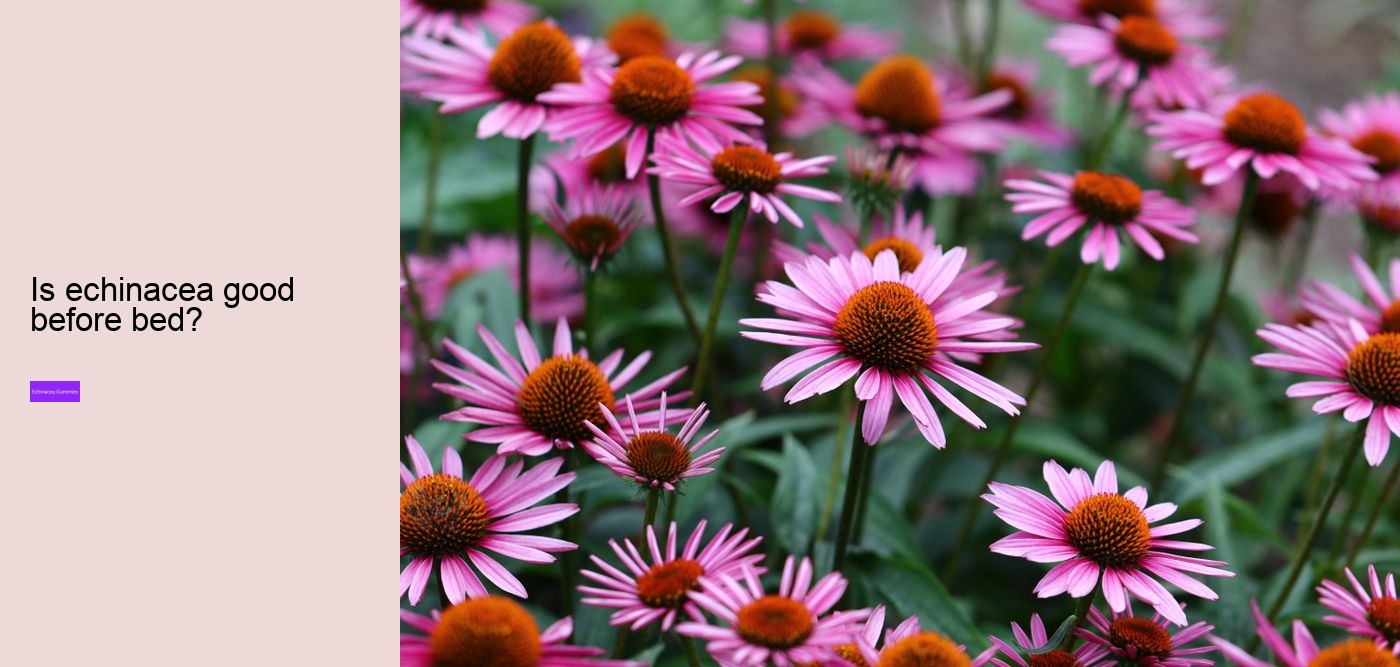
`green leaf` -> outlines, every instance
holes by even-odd
[[[1041,422],[1027,422],[1018,433],[1014,441],[1016,451],[1039,454],[1066,466],[1082,467],[1092,474],[1105,459],[1105,456],[1093,450],[1069,432],[1055,425]],[[1145,484],[1145,480],[1123,466],[1117,466],[1117,473],[1121,486],[1129,487]]]
[[[727,448],[713,466],[717,472],[693,478],[680,488],[682,493],[677,501],[676,521],[683,522],[698,515],[702,509],[714,501],[709,495],[721,476],[725,474],[725,466],[736,452],[751,444],[788,433],[799,433],[825,427],[830,428],[836,419],[830,414],[806,415],[792,415],[755,420],[754,413],[750,411],[721,424],[713,446]]]
[[[1205,480],[1214,477],[1225,489],[1255,477],[1284,460],[1309,454],[1322,443],[1326,419],[1311,419],[1298,426],[1197,458],[1174,472],[1178,482],[1167,495],[1176,503],[1185,503],[1200,497],[1205,489]]]
[[[785,434],[783,449],[783,462],[771,504],[770,517],[779,543],[788,553],[806,553],[814,532],[818,503],[817,492],[819,488],[818,471],[806,447],[790,434]]]
[[[884,550],[882,554],[914,561],[923,560],[924,556],[910,524],[889,500],[877,493],[871,493],[865,519],[865,536],[872,538]]]
[[[918,616],[921,627],[936,630],[969,647],[969,653],[975,653],[986,646],[985,638],[976,628],[962,607],[956,602],[936,575],[920,562],[899,558],[880,558],[876,568],[869,572],[867,578],[892,605],[898,613],[895,617],[900,618],[913,614]]]
[[[1225,498],[1227,494],[1217,477],[1210,475],[1204,481],[1205,527],[1208,542],[1216,548],[1212,558],[1225,561],[1228,569],[1238,571],[1241,565],[1234,544],[1234,532],[1230,515],[1226,508]],[[1217,626],[1219,634],[1234,640],[1243,640],[1252,627],[1243,580],[1236,577],[1217,579],[1220,597],[1217,609]]]
[[[453,289],[443,310],[442,319],[450,324],[450,330],[454,340],[475,350],[485,350],[477,342],[479,336],[475,328],[477,324],[482,324],[499,339],[512,340],[515,323],[518,318],[518,297],[504,268],[478,274],[460,283]]]
[[[1039,648],[1026,650],[1029,655],[1036,655],[1048,653],[1058,650],[1065,644],[1066,636],[1075,629],[1079,625],[1077,616],[1070,614],[1061,624],[1047,641]]]

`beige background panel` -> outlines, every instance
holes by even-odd
[[[397,119],[395,47],[389,3],[255,2],[209,5],[159,1],[111,3],[82,1],[9,4],[0,28],[0,59],[5,91],[0,114],[0,539],[0,665],[388,665],[396,662],[394,596],[398,563],[392,549],[397,411]],[[203,304],[197,332],[130,332],[130,304],[70,304],[61,297],[38,307],[122,312],[123,332],[30,333],[31,275],[56,285],[108,279],[214,283],[216,294],[227,281],[281,282],[295,275],[294,303]],[[28,380],[80,379],[80,404],[29,404]],[[175,310],[178,304],[142,304],[146,312]]]

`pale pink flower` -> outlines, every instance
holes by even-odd
[[[1187,243],[1198,243],[1198,237],[1186,229],[1196,221],[1194,212],[1155,190],[1143,191],[1135,182],[1120,176],[1096,171],[1081,171],[1073,175],[1040,171],[1042,181],[1015,179],[1004,182],[1009,193],[1004,197],[1014,204],[1012,212],[1037,214],[1022,231],[1022,240],[1028,240],[1047,233],[1047,246],[1055,247],[1086,226],[1088,230],[1080,251],[1080,259],[1088,265],[1102,260],[1107,270],[1115,270],[1121,258],[1120,233],[1130,239],[1149,256],[1160,261],[1165,257],[1165,251],[1154,233]]]
[[[1286,395],[1293,398],[1319,398],[1313,406],[1314,413],[1325,414],[1340,411],[1346,421],[1354,423],[1365,422],[1364,450],[1370,466],[1379,466],[1387,453],[1392,433],[1400,434],[1400,375],[1395,372],[1393,361],[1400,353],[1400,334],[1383,331],[1372,334],[1356,319],[1349,319],[1344,325],[1324,320],[1314,326],[1287,326],[1271,323],[1256,332],[1261,338],[1282,352],[1255,355],[1252,359],[1255,364],[1263,367],[1322,377],[1327,380],[1298,382],[1287,388]]]
[[[670,522],[663,554],[654,527],[646,526],[646,534],[649,560],[631,541],[609,540],[609,545],[625,570],[614,566],[595,555],[589,556],[600,571],[581,570],[581,574],[598,586],[580,586],[584,604],[617,610],[610,617],[611,625],[626,626],[635,631],[660,621],[661,631],[669,632],[679,617],[703,624],[705,619],[700,607],[693,598],[696,592],[707,590],[721,576],[742,577],[745,569],[752,569],[761,574],[763,554],[753,552],[761,542],[761,537],[747,538],[748,528],[732,532],[733,525],[727,523],[701,548],[706,522],[701,520],[678,554],[677,523]]]
[[[1387,279],[1384,283],[1363,258],[1353,252],[1349,256],[1350,265],[1364,293],[1367,302],[1360,301],[1342,289],[1323,281],[1314,281],[1301,291],[1301,301],[1304,308],[1319,318],[1345,326],[1349,320],[1355,320],[1370,334],[1385,332],[1400,333],[1400,259],[1391,259],[1387,266]]]
[[[1055,97],[1051,92],[1037,88],[1036,83],[1039,78],[1038,66],[1031,60],[1004,60],[993,67],[979,90],[984,93],[1000,90],[1008,91],[1013,96],[1007,104],[991,114],[992,119],[1003,121],[1011,132],[1032,145],[1047,148],[1062,148],[1068,145],[1073,138],[1073,133],[1054,117]]]
[[[543,102],[564,107],[550,119],[546,127],[552,141],[573,140],[577,155],[592,155],[625,140],[625,173],[630,179],[640,171],[647,155],[648,128],[654,128],[658,139],[673,142],[687,140],[716,153],[724,142],[749,142],[749,136],[733,125],[761,125],[762,118],[744,108],[762,102],[756,85],[748,82],[711,83],[715,78],[737,66],[742,60],[737,56],[724,57],[717,51],[702,54],[686,53],[673,60],[662,56],[643,56],[631,59],[617,68],[595,68],[584,71],[581,83],[564,83],[538,97]]]
[[[836,389],[854,378],[855,396],[865,403],[861,434],[871,446],[883,435],[896,395],[909,411],[923,436],[938,449],[946,445],[942,423],[928,398],[929,393],[960,418],[979,429],[986,424],[937,380],[949,381],[1014,416],[1025,399],[978,374],[954,363],[948,355],[960,352],[1011,352],[1037,348],[1033,343],[969,339],[1014,326],[1015,320],[1005,317],[980,317],[975,315],[999,297],[993,289],[976,294],[948,293],[964,264],[967,250],[959,247],[947,252],[929,252],[913,272],[903,273],[894,250],[881,250],[873,261],[861,252],[828,260],[812,257],[804,263],[789,263],[785,268],[792,285],[769,280],[757,298],[775,307],[782,318],[742,319],[739,324],[767,331],[741,331],[742,337],[803,349],[774,366],[761,381],[765,391],[806,373],[784,397],[791,404]]]
[[[446,594],[452,603],[489,594],[467,561],[499,588],[522,598],[528,595],[520,581],[487,552],[491,552],[530,563],[545,564],[556,561],[550,553],[575,550],[578,545],[562,540],[540,536],[515,534],[556,523],[580,511],[576,504],[559,503],[532,507],[574,481],[574,473],[558,474],[564,460],[558,457],[543,461],[524,473],[522,460],[507,465],[505,456],[490,457],[468,481],[464,479],[461,458],[451,446],[444,449],[441,473],[435,473],[425,451],[411,435],[405,439],[414,470],[400,463],[402,490],[400,502],[401,555],[410,559],[401,572],[400,595],[407,593],[410,603],[417,605],[436,566]]]
[[[673,420],[667,420],[667,396],[663,391],[654,429],[647,429],[637,416],[630,394],[625,399],[627,410],[620,415],[630,423],[630,428],[624,428],[611,410],[602,410],[609,432],[590,422],[585,422],[595,437],[583,443],[585,451],[620,477],[632,480],[645,487],[655,487],[674,492],[683,480],[715,471],[709,465],[719,459],[725,448],[714,448],[701,455],[700,451],[719,433],[717,429],[691,443],[702,427],[709,413],[704,403],[691,410],[677,410],[676,418],[685,417],[677,434],[668,433],[667,427]]]
[[[619,348],[595,364],[584,349],[574,353],[572,335],[567,323],[562,319],[557,322],[551,357],[543,358],[524,323],[517,321],[515,333],[519,358],[510,354],[488,330],[478,324],[478,333],[498,365],[494,366],[448,338],[443,341],[446,350],[466,367],[462,368],[433,359],[432,365],[456,383],[436,383],[433,388],[465,402],[466,406],[443,415],[441,419],[483,425],[463,436],[466,440],[497,445],[498,454],[544,455],[555,448],[568,449],[591,438],[588,421],[602,423],[604,412],[615,404],[616,394],[630,393],[641,418],[651,418],[662,404],[661,393],[685,371],[684,367],[630,392],[624,391],[650,360],[651,352],[644,352],[619,371],[624,352]],[[681,392],[670,400],[685,400],[690,392]],[[620,423],[630,426],[633,419],[629,416]],[[673,419],[685,416],[675,411]]]
[[[792,182],[792,180],[823,175],[829,170],[824,166],[837,160],[833,155],[797,160],[789,153],[770,154],[761,146],[733,145],[714,150],[697,151],[683,142],[665,141],[651,157],[655,165],[649,171],[670,182],[694,185],[701,188],[680,200],[679,205],[686,206],[714,198],[710,208],[717,213],[729,213],[742,204],[755,214],[760,214],[776,224],[780,216],[799,228],[803,226],[803,220],[784,200],[783,196],[796,197],[831,203],[841,202],[840,196],[834,192]]]
[[[1340,140],[1316,135],[1307,126],[1302,114],[1287,100],[1272,94],[1257,93],[1244,96],[1230,104],[1226,102],[1207,110],[1185,110],[1150,114],[1154,122],[1147,130],[1148,134],[1159,138],[1156,148],[1184,160],[1189,169],[1203,169],[1202,184],[1210,186],[1223,182],[1242,169],[1252,169],[1260,178],[1269,179],[1282,172],[1294,174],[1310,191],[1322,188],[1345,192],[1378,177],[1368,162],[1372,159]]]
[[[1071,665],[1075,667],[1110,667],[1114,661],[1105,659],[1109,653],[1108,649],[1094,642],[1087,642],[1079,645],[1071,652],[1049,647],[1050,637],[1039,614],[1033,614],[1029,624],[1030,630],[1029,634],[1016,622],[1012,622],[1012,631],[1016,647],[995,636],[988,636],[988,640],[1007,660],[994,656],[989,661],[997,667],[1048,667],[1062,665]],[[1022,655],[1031,654],[1028,658]]]
[[[531,5],[513,0],[477,0],[473,2],[463,2],[455,0],[400,0],[400,31],[410,30],[414,36],[428,36],[438,39],[445,37],[451,28],[458,27],[470,30],[484,28],[498,35],[505,35],[537,16],[537,10]]]
[[[778,592],[767,595],[754,569],[744,567],[741,578],[723,574],[707,585],[705,590],[691,593],[691,600],[718,618],[720,625],[692,621],[679,624],[676,629],[680,634],[706,641],[706,651],[724,667],[759,667],[765,665],[788,667],[824,659],[833,647],[853,641],[861,622],[869,614],[868,610],[828,612],[838,603],[847,586],[847,580],[838,572],[832,572],[813,583],[813,569],[810,559],[789,556],[785,563]]]
[[[1392,189],[1400,189],[1400,92],[1392,90],[1382,94],[1372,94],[1347,104],[1339,111],[1324,109],[1319,112],[1319,124],[1324,133],[1345,141],[1353,147],[1372,158],[1371,166],[1381,178],[1377,185]]]
[[[967,656],[965,645],[958,644],[940,633],[922,630],[918,616],[910,616],[885,634],[883,646],[877,649],[869,633],[861,633],[856,636],[856,644],[865,663],[869,665],[895,665],[926,664],[924,660],[931,658],[933,664],[954,665],[966,660],[971,667],[982,667],[988,663],[999,649],[994,644],[975,656]]]
[[[401,81],[401,88],[427,99],[441,102],[440,113],[458,113],[494,105],[478,122],[477,136],[483,138],[499,135],[522,140],[540,130],[556,108],[541,97],[557,84],[580,81],[587,71],[612,63],[614,56],[587,38],[571,38],[551,22],[535,22],[520,27],[492,47],[482,33],[453,28],[446,30],[447,43],[428,37],[404,37],[402,59],[405,65],[421,73],[421,77]]]
[[[1184,556],[1166,551],[1200,551],[1212,549],[1209,545],[1166,538],[1198,527],[1203,521],[1192,519],[1153,526],[1176,511],[1175,503],[1147,504],[1147,490],[1139,485],[1120,495],[1115,467],[1111,461],[1103,461],[1091,481],[1084,468],[1067,472],[1055,461],[1047,461],[1042,469],[1054,500],[1029,488],[993,482],[983,498],[996,507],[995,514],[1019,531],[990,545],[992,552],[1044,563],[1058,563],[1037,585],[1034,593],[1043,598],[1066,593],[1075,598],[1086,597],[1101,585],[1104,598],[1112,612],[1122,612],[1128,608],[1129,594],[1153,606],[1163,617],[1180,626],[1188,623],[1179,603],[1153,576],[1206,600],[1218,599],[1212,590],[1185,573],[1230,577],[1235,575],[1218,567],[1226,563]]]
[[[1097,25],[1104,17],[1124,18],[1128,16],[1146,16],[1155,18],[1167,24],[1175,32],[1187,38],[1213,38],[1223,36],[1228,26],[1226,22],[1213,15],[1214,3],[1209,0],[1024,0],[1024,4],[1033,11],[1053,20],[1090,25]]]
[[[1275,656],[1277,663],[1273,663],[1256,658],[1243,649],[1228,641],[1212,635],[1210,640],[1230,662],[1239,667],[1279,667],[1340,667],[1346,665],[1400,665],[1400,661],[1392,654],[1369,641],[1358,639],[1345,640],[1324,649],[1320,648],[1313,636],[1301,620],[1294,620],[1292,628],[1293,641],[1292,645],[1277,631],[1259,608],[1257,602],[1251,601],[1251,607],[1256,623],[1256,633]]]
[[[494,596],[469,600],[452,606],[444,611],[434,610],[427,616],[400,609],[401,622],[422,634],[400,633],[400,667],[439,667],[443,665],[496,664],[493,660],[505,656],[533,658],[532,667],[645,667],[643,662],[607,659],[602,648],[565,645],[573,630],[572,619],[567,617],[553,623],[542,634],[533,615],[510,599]]]
[[[519,245],[514,236],[472,234],[465,239],[464,243],[450,246],[442,257],[410,255],[408,265],[427,318],[434,319],[441,317],[452,293],[460,284],[490,271],[504,270],[516,291],[521,289],[519,273]],[[531,316],[546,321],[561,318],[574,318],[582,314],[584,307],[580,276],[569,267],[569,257],[545,240],[539,239],[531,244],[530,267]],[[406,289],[401,298],[407,303]]]
[[[541,217],[560,237],[571,250],[576,260],[590,271],[598,271],[601,263],[611,258],[621,249],[642,219],[633,199],[621,191],[610,188],[584,188],[562,207],[551,201],[544,208]]]
[[[1124,612],[1112,612],[1112,617],[1107,617],[1095,606],[1091,607],[1084,622],[1076,634],[1090,645],[1099,646],[1111,654],[1118,664],[1140,667],[1208,667],[1214,663],[1211,659],[1195,657],[1216,650],[1212,645],[1189,646],[1194,642],[1208,635],[1215,627],[1199,621],[1173,632],[1163,625],[1163,617],[1157,612],[1151,617],[1134,616],[1130,605]]]
[[[814,58],[821,61],[880,58],[895,53],[900,47],[899,32],[881,30],[859,24],[844,24],[831,15],[815,10],[798,10],[791,13],[776,29],[777,52],[780,56]],[[755,59],[766,58],[768,51],[768,27],[763,21],[734,18],[729,21],[725,31],[725,43],[728,50],[745,57]]]
[[[1370,565],[1367,572],[1369,587],[1363,584],[1348,567],[1344,570],[1352,590],[1330,580],[1323,580],[1316,590],[1320,596],[1320,603],[1332,611],[1333,615],[1324,616],[1322,620],[1341,628],[1354,636],[1372,638],[1381,648],[1390,650],[1394,655],[1400,655],[1400,597],[1397,593],[1396,577],[1392,572],[1385,575],[1384,584],[1374,565]]]
[[[1205,50],[1191,43],[1180,41],[1167,25],[1153,18],[1133,15],[1120,19],[1109,16],[1101,18],[1098,25],[1062,24],[1045,44],[1048,49],[1062,55],[1071,68],[1092,67],[1089,76],[1090,83],[1095,86],[1108,85],[1119,94],[1135,86],[1148,90],[1153,98],[1168,107],[1198,108],[1206,104],[1210,91],[1203,86],[1211,81],[1212,66]]]

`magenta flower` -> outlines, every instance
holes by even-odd
[[[1053,248],[1087,225],[1091,225],[1080,251],[1081,260],[1088,265],[1102,258],[1106,270],[1114,270],[1120,262],[1120,233],[1125,235],[1152,258],[1161,261],[1166,253],[1154,233],[1195,244],[1200,239],[1185,228],[1195,223],[1195,213],[1156,190],[1144,191],[1134,182],[1124,177],[1095,171],[1081,171],[1072,176],[1051,172],[1039,172],[1045,182],[1020,179],[1007,180],[1004,185],[1011,192],[1004,197],[1014,204],[1012,212],[1037,214],[1022,231],[1022,240],[1028,240],[1047,233],[1047,245]]]
[[[1213,38],[1223,35],[1228,24],[1212,15],[1209,3],[1198,0],[1024,0],[1024,4],[1030,9],[1052,20],[1090,25],[1097,25],[1106,17],[1122,19],[1131,16],[1141,16],[1155,18],[1167,24],[1173,32],[1189,38]]]
[[[641,220],[641,214],[635,206],[632,198],[621,191],[610,188],[600,189],[585,187],[561,207],[551,200],[540,215],[569,247],[577,261],[586,266],[588,271],[598,271],[600,264],[619,252]]]
[[[482,274],[504,269],[515,290],[520,290],[518,243],[514,236],[472,234],[461,244],[449,246],[442,257],[410,256],[408,264],[426,316],[430,319],[439,319],[454,289],[462,283]],[[570,270],[568,256],[543,239],[531,244],[531,267],[530,283],[532,316],[545,320],[575,317],[582,314],[584,305],[580,279],[577,272]],[[406,291],[401,295],[404,303],[409,303]]]
[[[650,525],[645,528],[651,562],[629,541],[609,540],[609,545],[626,570],[615,567],[595,555],[589,556],[601,572],[581,569],[581,574],[599,585],[578,587],[585,596],[582,603],[617,610],[609,617],[612,625],[627,626],[634,631],[660,621],[662,631],[670,631],[682,612],[691,621],[704,624],[705,618],[694,597],[697,592],[706,590],[720,576],[741,577],[747,568],[761,574],[762,553],[753,553],[761,541],[761,537],[747,538],[748,528],[731,533],[732,525],[726,524],[700,549],[706,522],[701,520],[678,555],[677,523],[670,522],[664,555],[660,547],[654,528]]]
[[[896,395],[910,412],[923,436],[938,449],[947,443],[940,420],[925,392],[931,393],[949,410],[978,429],[986,424],[934,378],[952,382],[1014,416],[1025,400],[1004,387],[951,361],[948,355],[960,352],[1013,352],[1039,347],[1033,343],[968,339],[1009,328],[1016,323],[1012,318],[976,316],[999,296],[994,290],[971,295],[950,290],[964,264],[966,250],[959,247],[948,252],[930,251],[914,271],[902,274],[895,250],[881,250],[873,262],[861,252],[825,261],[815,257],[785,266],[792,285],[768,281],[757,299],[776,308],[781,318],[743,319],[739,324],[767,331],[741,331],[741,337],[804,349],[774,366],[761,381],[765,391],[817,367],[794,385],[784,398],[790,404],[836,389],[854,377],[856,398],[865,402],[862,435],[866,443],[874,445],[883,435]]]
[[[1320,603],[1335,614],[1324,616],[1322,620],[1343,629],[1351,635],[1373,639],[1378,646],[1400,657],[1400,597],[1397,593],[1396,579],[1394,573],[1386,574],[1383,585],[1374,564],[1367,567],[1369,588],[1360,581],[1349,568],[1344,570],[1352,590],[1330,580],[1323,580],[1316,590],[1320,596]]]
[[[958,644],[937,632],[921,630],[918,616],[910,616],[893,629],[886,633],[883,646],[878,651],[868,632],[858,634],[855,639],[865,665],[935,665],[969,667],[981,667],[989,662],[999,647],[993,646],[974,657],[967,656],[965,645]]]
[[[430,667],[507,664],[540,667],[645,667],[641,662],[601,658],[606,651],[593,647],[570,646],[564,643],[573,632],[572,620],[567,617],[556,622],[541,633],[533,616],[524,608],[508,598],[492,596],[469,600],[454,605],[443,611],[433,610],[428,617],[405,610],[400,611],[401,621],[421,634],[400,634],[400,667]]]
[[[1196,622],[1173,633],[1162,624],[1163,616],[1155,613],[1151,618],[1134,616],[1130,605],[1124,612],[1113,612],[1111,620],[1095,607],[1091,607],[1085,620],[1087,627],[1081,627],[1076,634],[1087,642],[1086,646],[1097,646],[1112,654],[1118,664],[1142,667],[1209,667],[1214,662],[1208,658],[1193,657],[1216,650],[1211,645],[1188,646],[1208,634],[1215,628],[1203,622]]]
[[[1316,190],[1324,186],[1335,191],[1351,191],[1363,182],[1376,180],[1377,176],[1369,163],[1371,158],[1339,140],[1314,134],[1306,125],[1303,115],[1287,100],[1273,94],[1257,93],[1240,98],[1227,108],[1154,113],[1147,133],[1159,138],[1156,148],[1184,160],[1189,169],[1204,169],[1201,180],[1204,185],[1217,185],[1248,165],[1260,178],[1268,179],[1281,172],[1292,173],[1309,189]]]
[[[1152,526],[1174,513],[1177,507],[1170,502],[1147,506],[1147,491],[1139,485],[1120,495],[1115,467],[1111,461],[1103,461],[1091,481],[1086,471],[1078,468],[1068,473],[1054,460],[1044,463],[1044,475],[1054,500],[1032,489],[994,482],[989,485],[992,493],[981,496],[996,507],[995,514],[1019,531],[990,545],[992,552],[1044,563],[1059,563],[1036,585],[1035,592],[1042,598],[1065,593],[1079,599],[1093,592],[1101,582],[1104,597],[1112,612],[1127,610],[1129,594],[1153,606],[1162,616],[1178,625],[1187,625],[1180,604],[1153,576],[1210,601],[1218,597],[1212,590],[1185,573],[1230,577],[1234,574],[1219,568],[1224,562],[1188,557],[1164,551],[1199,551],[1212,549],[1209,545],[1163,538],[1193,529],[1202,523],[1199,518]]]
[[[1130,14],[1120,20],[1111,16],[1103,17],[1097,26],[1066,24],[1060,26],[1046,44],[1048,49],[1062,55],[1071,68],[1092,66],[1089,82],[1096,86],[1110,84],[1113,90],[1120,92],[1136,86],[1148,89],[1154,98],[1169,106],[1197,108],[1209,101],[1201,84],[1210,80],[1211,67],[1205,50],[1186,42],[1181,42],[1167,25],[1153,18]]]
[[[660,56],[642,56],[628,60],[617,68],[600,68],[584,71],[581,83],[564,83],[539,97],[542,102],[565,107],[551,118],[546,127],[552,141],[574,140],[577,155],[592,155],[625,140],[625,173],[629,179],[640,171],[647,154],[648,128],[654,128],[658,138],[674,144],[687,139],[711,152],[718,152],[723,142],[749,142],[748,135],[731,125],[760,125],[762,118],[744,108],[762,102],[757,86],[748,82],[710,83],[713,79],[737,66],[741,60],[738,56],[723,57],[714,51],[702,54],[686,53],[674,60]]]
[[[452,28],[459,27],[469,30],[484,28],[498,35],[506,35],[535,17],[537,10],[530,5],[514,0],[400,0],[400,31],[410,30],[415,37],[429,36],[436,39],[444,38]]]
[[[1400,433],[1400,373],[1396,372],[1395,359],[1400,356],[1400,333],[1383,332],[1371,334],[1354,318],[1343,324],[1323,322],[1319,325],[1290,327],[1272,323],[1257,332],[1261,338],[1282,351],[1255,355],[1252,362],[1263,367],[1328,378],[1323,381],[1306,381],[1292,384],[1285,394],[1293,398],[1320,398],[1313,406],[1314,413],[1323,414],[1342,411],[1342,417],[1353,424],[1366,420],[1364,450],[1368,463],[1374,467],[1379,466],[1387,453],[1392,433]]]
[[[1384,94],[1372,94],[1347,104],[1339,112],[1328,109],[1320,110],[1319,123],[1324,132],[1347,142],[1353,147],[1372,158],[1372,167],[1380,177],[1379,185],[1392,189],[1400,188],[1400,92],[1392,90]]]
[[[468,563],[468,559],[489,581],[515,596],[528,597],[525,589],[518,579],[486,552],[493,552],[529,563],[551,563],[556,560],[550,553],[577,549],[574,543],[547,537],[513,534],[553,524],[579,512],[578,505],[561,503],[529,508],[568,485],[575,477],[574,473],[557,474],[564,461],[559,457],[544,461],[522,474],[522,460],[507,465],[504,455],[490,457],[469,481],[464,480],[461,459],[451,446],[444,449],[441,473],[435,474],[424,450],[411,435],[406,440],[414,471],[400,463],[402,490],[400,501],[401,556],[411,557],[401,573],[400,595],[407,593],[411,604],[418,604],[436,564],[449,601],[455,603],[489,594]]]
[[[804,94],[822,103],[834,117],[853,131],[871,138],[882,150],[898,149],[915,163],[914,178],[929,195],[966,194],[974,187],[980,168],[972,153],[1000,151],[1004,146],[1007,124],[990,116],[1012,101],[1012,92],[1002,89],[971,98],[965,90],[949,86],[944,76],[936,78],[928,66],[913,56],[895,56],[876,63],[854,87],[833,71],[812,63],[796,63],[792,77],[793,84]]]
[[[1351,253],[1349,259],[1354,273],[1364,292],[1369,303],[1364,303],[1330,283],[1315,281],[1301,291],[1301,300],[1304,308],[1319,318],[1345,326],[1350,319],[1359,322],[1367,333],[1400,333],[1400,259],[1391,259],[1388,268],[1388,283],[1383,283],[1366,262],[1355,253]]]
[[[692,621],[675,626],[678,633],[705,641],[707,650],[723,667],[754,667],[770,664],[785,667],[824,659],[835,646],[852,642],[860,623],[869,614],[868,610],[829,612],[837,603],[846,589],[847,581],[839,572],[832,572],[813,583],[813,569],[809,559],[789,556],[785,562],[778,594],[766,594],[754,569],[743,568],[742,582],[729,575],[721,575],[707,585],[704,590],[691,593],[691,600],[720,619],[724,626]]]
[[[1263,642],[1273,652],[1279,667],[1344,667],[1352,665],[1366,665],[1374,667],[1400,667],[1400,659],[1369,641],[1358,639],[1344,640],[1325,649],[1320,648],[1310,632],[1300,619],[1293,622],[1293,646],[1286,640],[1263,614],[1256,602],[1251,601],[1251,606],[1256,623],[1256,632]],[[1256,658],[1241,648],[1222,638],[1211,636],[1210,640],[1230,662],[1239,667],[1275,667],[1275,664]]]
[[[800,229],[804,222],[780,195],[797,197],[832,203],[841,202],[841,197],[835,192],[789,182],[793,179],[819,176],[827,173],[826,165],[836,161],[834,155],[797,160],[789,153],[770,154],[761,146],[733,145],[715,150],[705,149],[702,153],[681,142],[668,141],[661,144],[652,157],[655,167],[648,170],[668,181],[700,186],[699,190],[682,199],[678,204],[687,206],[715,197],[710,209],[717,213],[728,213],[747,200],[747,206],[752,213],[761,214],[773,223],[777,223],[780,215]]]
[[[988,74],[979,91],[985,93],[1004,89],[1012,95],[1010,101],[991,115],[995,119],[1005,122],[1011,132],[1031,144],[1046,148],[1064,148],[1073,138],[1073,133],[1054,118],[1055,99],[1049,92],[1038,90],[1035,85],[1039,75],[1036,62],[1028,60],[1007,60],[996,65]]]
[[[640,373],[652,355],[646,351],[620,370],[623,352],[620,348],[595,364],[584,351],[574,354],[571,332],[565,320],[558,320],[551,357],[543,359],[523,322],[517,322],[516,339],[520,360],[510,354],[490,332],[478,324],[480,337],[500,367],[494,366],[447,338],[443,345],[465,368],[433,360],[434,367],[458,384],[436,383],[433,388],[466,402],[467,406],[441,416],[446,420],[484,425],[463,437],[470,441],[497,444],[497,454],[543,455],[553,448],[568,449],[591,438],[588,422],[602,423],[605,411],[613,408],[616,396]],[[652,417],[663,400],[657,396],[685,371],[683,367],[629,393],[642,418]],[[690,392],[681,392],[671,400],[684,400]],[[620,422],[630,427],[631,417]]]
[[[831,15],[816,10],[798,10],[791,13],[778,28],[776,38],[778,54],[782,56],[813,58],[822,61],[877,58],[891,55],[899,49],[900,39],[898,31],[885,31],[858,24],[843,24]],[[734,18],[729,21],[725,32],[726,48],[739,55],[755,59],[765,58],[768,52],[768,32],[766,22]]]
[[[988,636],[988,639],[998,652],[1010,661],[994,656],[989,661],[997,667],[1065,667],[1110,667],[1114,661],[1105,659],[1109,652],[1107,648],[1092,642],[1082,643],[1071,652],[1055,648],[1048,650],[1050,637],[1039,614],[1032,614],[1029,634],[1016,622],[1012,623],[1012,633],[1017,645],[1015,647],[996,636]]]
[[[511,138],[525,138],[539,131],[555,108],[540,97],[557,84],[579,82],[585,71],[608,64],[614,59],[610,52],[583,38],[572,39],[550,21],[525,24],[508,35],[492,48],[482,33],[450,28],[446,31],[447,44],[425,36],[403,38],[403,58],[406,65],[421,72],[423,77],[400,83],[404,89],[428,99],[441,102],[441,113],[458,113],[495,104],[478,122],[477,136],[483,138],[499,134]]]
[[[621,477],[633,480],[646,487],[658,487],[674,493],[679,483],[688,478],[715,471],[709,465],[719,459],[725,448],[715,448],[703,454],[699,453],[718,433],[717,429],[690,444],[709,414],[704,403],[693,409],[679,412],[688,414],[676,436],[667,432],[667,397],[663,391],[654,430],[643,430],[642,420],[637,417],[631,396],[624,397],[628,407],[624,417],[632,426],[625,430],[609,409],[602,412],[612,430],[606,432],[591,422],[586,422],[596,439],[582,443],[586,452]]]

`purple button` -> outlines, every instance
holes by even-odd
[[[30,381],[30,402],[80,402],[80,381]]]

